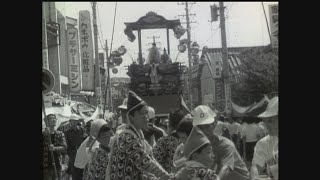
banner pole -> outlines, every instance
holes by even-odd
[[[44,115],[44,119],[46,127],[47,129],[48,127],[48,121],[46,115],[45,108],[44,99],[44,95],[42,95],[42,107]],[[57,172],[55,164],[54,156],[53,151],[50,151],[50,153],[52,161],[52,165],[54,169],[55,178],[56,180],[58,179]],[[52,143],[50,133],[49,133],[48,137],[49,141],[49,145],[53,144]]]

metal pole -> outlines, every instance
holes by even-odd
[[[139,29],[138,32],[138,37],[139,51],[139,62],[142,62],[142,53],[141,38],[141,29]]]
[[[228,52],[227,47],[226,36],[225,23],[224,8],[224,4],[223,2],[219,2],[220,20],[221,31],[222,49],[222,50],[223,70],[225,90],[225,110],[228,116],[230,116],[231,112],[231,92],[229,78]]]
[[[106,39],[106,47],[105,52],[106,50],[107,67],[107,83],[105,85],[105,92],[106,96],[104,100],[105,101],[103,109],[103,116],[105,119],[105,110],[107,109],[105,109],[107,102],[108,95],[109,91],[108,90],[109,76],[109,72],[110,58],[108,54],[108,44]]]
[[[169,34],[169,28],[167,28],[167,50],[169,56],[170,54],[170,47]]]
[[[98,108],[101,104],[101,89],[100,72],[99,58],[98,51],[98,31],[97,27],[96,10],[96,2],[92,2],[93,18],[94,37],[95,55],[95,86],[96,90],[95,92],[97,100],[97,106]]]
[[[58,179],[56,165],[55,166],[55,161],[53,151],[50,151],[51,158],[52,160],[52,164],[54,171],[55,179]],[[45,111],[44,97],[42,94],[42,107],[44,115],[44,119],[46,127],[48,127],[48,123]],[[49,144],[50,145],[52,144],[50,132],[48,136]]]
[[[49,69],[48,52],[47,36],[46,19],[46,5],[50,4],[47,2],[43,2],[42,7],[42,47],[43,57],[42,55],[43,61],[42,60],[43,64],[43,67],[47,69]]]
[[[185,9],[186,11],[186,15],[187,31],[187,40],[188,38],[187,47],[188,53],[189,69],[189,86],[188,90],[189,96],[190,107],[191,111],[193,109],[192,106],[192,72],[191,57],[190,42],[191,44],[190,29],[189,15],[188,8],[188,2],[185,3],[186,7]]]
[[[263,2],[261,2],[264,14],[266,22],[268,33],[270,40],[270,44],[272,42],[271,33],[270,34],[269,24],[268,23],[266,14]]]

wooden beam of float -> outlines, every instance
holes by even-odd
[[[169,30],[170,29],[174,29],[174,27],[181,25],[181,23],[179,19],[172,20],[168,20],[164,18],[165,17],[159,15],[154,12],[148,12],[145,16],[141,17],[138,21],[134,22],[130,22],[124,23],[126,26],[126,28],[129,28],[133,30],[134,31],[138,31],[139,50],[139,58],[143,58],[141,57],[140,56],[142,55],[141,48],[141,30],[144,29],[167,29],[167,45],[168,51],[167,49],[168,54],[170,54]]]

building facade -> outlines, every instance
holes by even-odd
[[[55,2],[42,2],[42,46],[43,56],[42,63],[43,67],[50,70],[54,74],[55,80],[55,84],[52,90],[56,93],[64,95],[68,94],[68,88],[69,90],[68,81],[68,69],[67,71],[68,66],[66,36],[66,19],[64,15],[58,10]]]
[[[214,106],[218,111],[224,111],[225,102],[224,83],[222,71],[223,69],[222,52],[222,48],[207,48],[206,50],[202,50],[200,61],[192,66],[192,85],[191,89],[193,105],[192,106],[194,109],[198,104]],[[228,65],[230,74],[231,82],[237,81],[237,75],[239,72],[236,67],[240,66],[243,59],[240,59],[239,55],[243,50],[252,49],[262,48],[266,46],[260,46],[256,47],[242,47],[228,48]],[[189,103],[189,96],[184,96],[186,100],[187,104]],[[185,75],[186,79],[185,83],[187,84],[188,75]],[[185,95],[187,95],[187,91],[185,91]]]

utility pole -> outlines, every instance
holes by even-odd
[[[187,40],[188,38],[187,47],[188,53],[189,71],[189,77],[188,88],[189,104],[189,108],[192,109],[193,109],[192,104],[193,104],[192,97],[192,65],[191,61],[192,61],[190,45],[191,46],[191,32],[190,24],[196,22],[190,22],[189,16],[196,15],[194,14],[189,14],[189,9],[188,5],[191,4],[195,4],[195,1],[194,3],[190,3],[187,2],[183,3],[178,3],[178,5],[185,5],[185,9],[186,13],[185,15],[177,15],[180,16],[186,16],[187,34]]]
[[[101,89],[100,72],[100,67],[98,51],[98,31],[97,27],[96,10],[96,2],[92,2],[93,18],[93,24],[94,34],[95,58],[95,93],[96,97],[97,107],[100,107],[101,103]]]
[[[105,89],[106,87],[106,94],[105,105],[106,107],[107,101],[108,99],[108,103],[109,111],[110,109],[112,113],[113,111],[113,107],[111,93],[111,86],[110,69],[110,62],[111,56],[108,55],[108,44],[106,39],[106,44],[105,48],[106,46],[105,52],[106,50],[107,66],[107,81]],[[104,108],[104,112],[105,114],[105,106]]]
[[[193,109],[192,104],[193,103],[192,98],[192,73],[191,56],[191,52],[190,47],[191,41],[190,32],[191,28],[190,30],[189,14],[188,3],[187,1],[185,4],[186,15],[187,31],[187,40],[188,38],[187,47],[188,53],[189,69],[189,89],[188,87],[189,97],[190,108],[191,110]]]
[[[224,17],[224,4],[223,2],[219,2],[220,21],[221,31],[222,49],[223,70],[224,83],[225,89],[225,110],[227,114],[228,118],[231,114],[231,91],[230,84],[228,58],[228,54],[226,38],[225,15]]]

